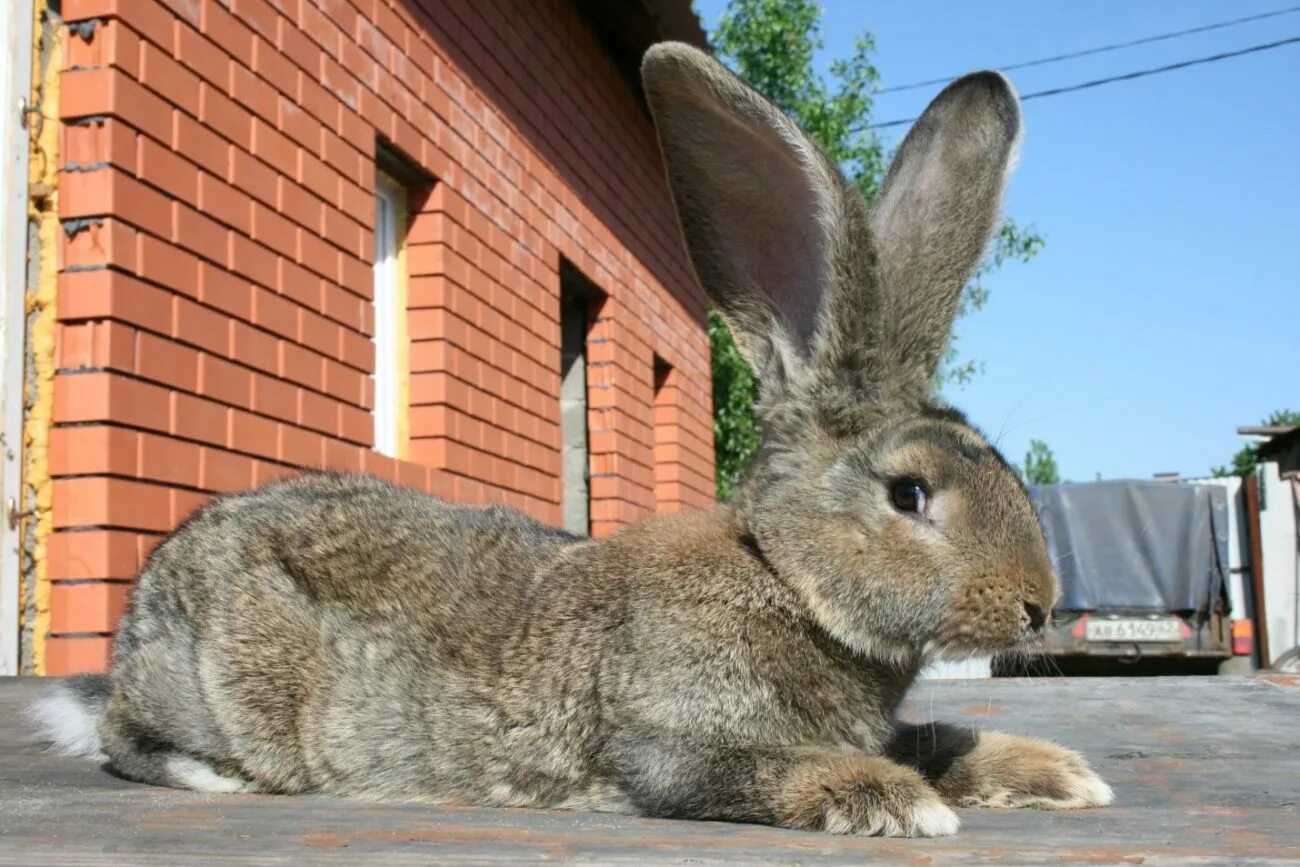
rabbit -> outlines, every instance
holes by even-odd
[[[936,837],[958,831],[957,806],[1076,808],[1110,804],[1113,793],[1077,753],[1041,740],[898,720],[898,708],[918,671],[931,660],[1021,648],[1037,639],[1059,590],[1036,515],[1016,474],[964,416],[932,399],[932,380],[948,340],[959,293],[987,246],[1020,132],[1018,98],[1006,77],[985,71],[956,80],[933,101],[903,142],[870,209],[815,144],[778,110],[708,55],[684,44],[659,43],[645,54],[642,78],[691,262],[759,377],[766,445],[732,504],[644,521],[600,541],[572,536],[505,508],[460,506],[368,477],[316,472],[212,501],[158,546],[142,570],[116,640],[110,674],[67,681],[36,708],[50,738],[67,751],[103,755],[116,773],[141,782],[208,792],[320,793],[489,806],[593,810],[653,817],[744,822],[845,834]]]

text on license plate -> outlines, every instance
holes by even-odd
[[[1181,642],[1181,620],[1174,618],[1165,618],[1156,620],[1136,619],[1117,619],[1111,620],[1089,619],[1086,624],[1085,638],[1089,641]]]

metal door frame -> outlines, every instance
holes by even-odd
[[[0,9],[0,144],[0,275],[0,301],[3,305],[3,317],[0,321],[0,351],[3,364],[0,381],[0,506],[4,510],[0,518],[0,675],[18,674],[19,666],[21,599],[19,594],[22,539],[17,514],[21,509],[23,409],[23,388],[25,369],[28,173],[29,140],[28,123],[32,72],[33,0],[11,0]]]

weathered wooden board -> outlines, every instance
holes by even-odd
[[[112,777],[92,763],[44,755],[32,743],[20,712],[41,685],[35,680],[0,679],[0,864],[80,864],[337,863],[418,864],[566,861],[609,863],[1087,863],[1300,863],[1300,678],[1208,678],[995,680],[931,682],[920,685],[907,710],[916,719],[938,718],[1052,738],[1083,750],[1117,791],[1115,807],[1081,812],[961,810],[963,827],[957,836],[938,840],[850,839],[742,825],[647,820],[594,814],[361,803],[322,797],[210,796],[137,785]]]

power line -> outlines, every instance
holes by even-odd
[[[1258,45],[1236,51],[1222,53],[1167,65],[1089,81],[1077,84],[1029,93],[1020,96],[1021,102],[1025,101],[1088,89],[1112,83],[1131,80],[1263,51],[1291,44],[1300,43],[1300,36],[1296,36],[1270,43]],[[918,117],[913,117],[866,125],[865,129],[878,129],[897,126],[914,122]]]
[[[1125,42],[1111,44],[1017,63],[1000,67],[1003,71],[1008,71],[1033,67],[1117,50],[1215,30],[1251,22],[1289,14],[1300,11],[1300,5],[1265,13],[1218,22],[1193,28],[1145,37]],[[939,78],[879,89],[876,93],[881,94],[905,91],[940,84],[944,84],[959,76],[953,75],[947,77]]]

